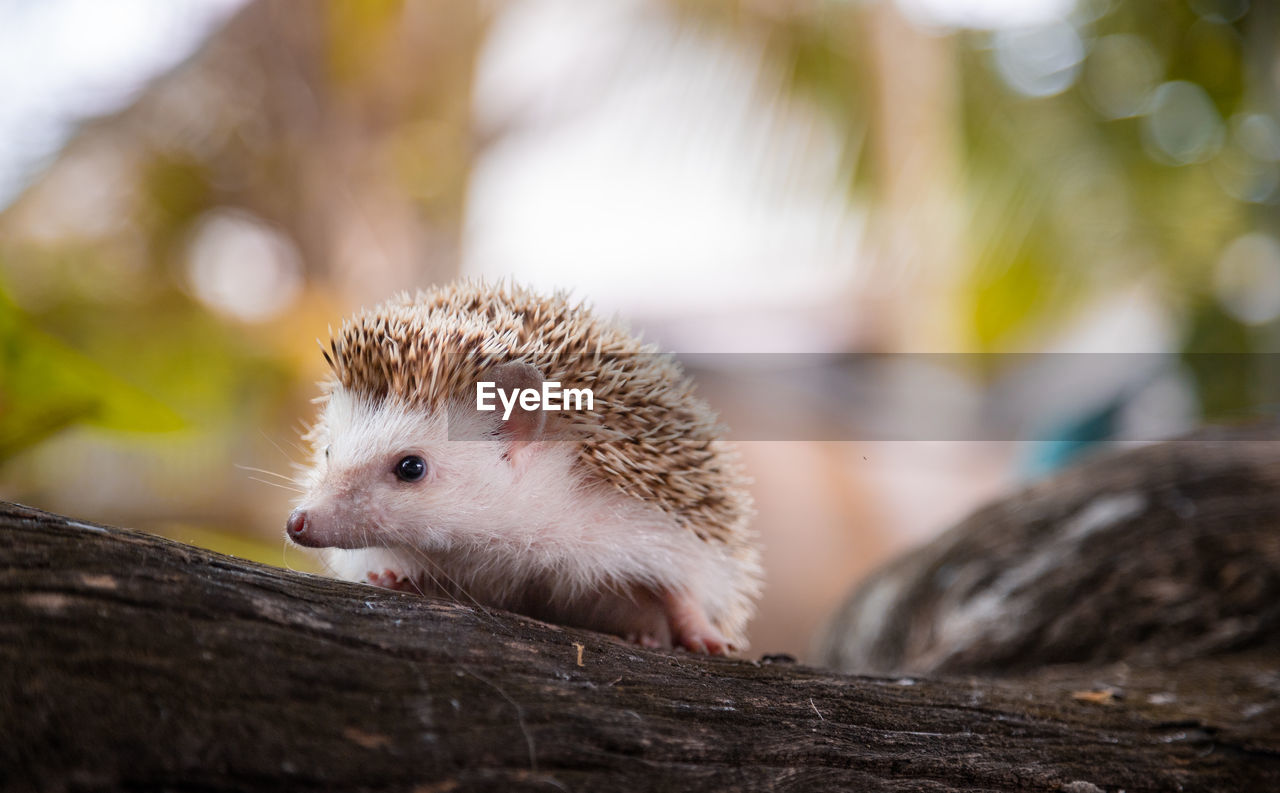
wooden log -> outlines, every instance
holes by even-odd
[[[1174,668],[1128,665],[1060,667],[1017,680],[851,676],[801,666],[782,659],[727,660],[640,649],[602,635],[561,628],[508,614],[266,567],[133,531],[76,521],[15,505],[0,505],[0,789],[25,791],[148,790],[251,791],[649,790],[1074,791],[1266,791],[1280,789],[1280,682],[1274,653],[1264,649],[1190,660]]]

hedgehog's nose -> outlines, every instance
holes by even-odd
[[[302,545],[308,545],[307,538],[308,524],[306,511],[299,509],[292,512],[287,521],[286,531],[289,538]]]

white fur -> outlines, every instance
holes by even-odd
[[[743,592],[742,562],[731,557],[720,544],[701,540],[661,509],[588,479],[576,462],[577,441],[540,441],[508,459],[512,444],[498,436],[498,418],[458,409],[451,420],[390,400],[374,405],[339,389],[331,395],[320,423],[317,460],[305,483],[307,491],[298,506],[308,513],[310,530],[328,544],[348,549],[327,552],[334,574],[362,582],[368,573],[390,569],[412,578],[423,577],[481,603],[529,612],[526,593],[532,588],[548,602],[536,613],[551,613],[567,622],[625,634],[616,616],[600,617],[599,599],[611,593],[634,600],[633,589],[689,594],[714,622],[749,613],[750,592]],[[423,456],[429,470],[419,482],[400,482],[393,466],[408,453]],[[724,630],[740,636],[742,624],[725,624]]]

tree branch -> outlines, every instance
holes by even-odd
[[[717,659],[639,649],[597,634],[552,626],[516,616],[270,568],[132,531],[92,525],[14,505],[0,506],[0,786],[8,790],[556,790],[680,790],[689,789],[919,791],[1266,791],[1280,789],[1280,679],[1274,646],[1191,659],[1175,666],[1122,663],[1049,667],[1016,679],[854,677],[782,662]]]

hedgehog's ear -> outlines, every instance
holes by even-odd
[[[513,407],[510,417],[503,422],[501,434],[512,445],[508,457],[514,465],[521,464],[530,444],[541,439],[545,427],[546,413],[540,409],[524,410],[518,403]],[[489,370],[488,377],[504,393],[515,394],[527,389],[541,391],[544,378],[536,368],[525,362],[511,362],[498,365]]]

